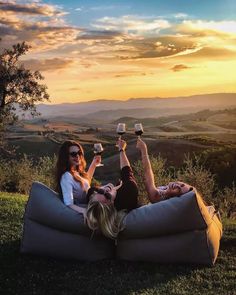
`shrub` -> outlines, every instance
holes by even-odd
[[[36,173],[34,165],[31,159],[29,159],[25,154],[24,157],[16,164],[14,174],[15,174],[13,180],[12,178],[13,183],[15,179],[16,191],[17,192],[25,194],[26,194],[29,192],[32,182],[35,178],[35,175]]]
[[[1,190],[12,192],[28,193],[30,187],[33,179],[34,179],[35,171],[33,164],[33,163],[25,154],[22,159],[18,160],[15,160],[1,161],[0,166],[1,177],[0,178],[0,186]]]
[[[216,180],[219,187],[222,188],[228,186],[229,186],[235,181],[236,159],[236,150],[235,146],[229,146],[222,146],[209,149],[205,150],[202,154],[202,161],[203,165],[208,167],[212,173],[216,175]]]
[[[164,159],[159,155],[156,157],[151,156],[150,159],[154,175],[155,175],[155,184],[158,185],[163,185],[168,183],[173,180],[173,178],[172,174],[169,169],[166,168],[166,160]],[[133,168],[136,179],[138,184],[139,192],[139,203],[142,204],[146,204],[149,202],[145,188],[144,179],[144,174],[142,162],[139,159],[138,161],[134,163]]]
[[[10,174],[10,169],[9,167],[10,163],[8,164],[4,162],[6,161],[1,160],[0,163],[0,189],[1,191],[5,191],[7,190],[6,188],[6,184],[8,180],[8,178]]]
[[[223,217],[234,218],[236,217],[236,187],[234,183],[233,183],[232,187],[225,187],[222,191],[218,191],[218,192],[215,199],[216,204],[220,211],[223,216]]]
[[[196,156],[192,159],[188,156],[186,156],[184,161],[183,166],[176,170],[172,167],[166,167],[166,160],[159,155],[158,158],[150,157],[152,167],[155,178],[155,184],[156,186],[168,184],[171,181],[182,181],[190,184],[196,188],[204,197],[207,203],[211,203],[214,201],[212,197],[215,186],[215,182],[214,177],[211,173],[200,164],[200,158]],[[137,182],[138,183],[140,199],[141,204],[145,204],[149,202],[147,196],[144,183],[144,174],[142,165],[141,161],[137,161],[134,165],[134,171]]]
[[[41,182],[53,189],[55,189],[56,184],[55,181],[55,170],[57,158],[55,154],[54,155],[53,157],[43,156],[45,157],[40,157],[38,162],[36,166],[36,168],[34,180],[37,181]]]
[[[166,160],[159,155],[156,157],[151,156],[150,159],[155,178],[155,186],[163,185],[176,180],[182,181],[190,184],[196,188],[201,193],[208,204],[214,203],[220,210],[223,216],[228,217],[233,217],[236,213],[236,187],[234,183],[230,189],[230,187],[225,187],[222,191],[217,190],[217,186],[215,180],[215,176],[208,170],[204,167],[200,158],[196,156],[192,158],[186,156],[182,167],[177,169],[173,167],[166,167]],[[50,157],[47,156],[39,158],[37,164],[31,159],[25,155],[19,160],[0,160],[0,190],[4,191],[28,194],[33,181],[39,181],[52,188],[53,190],[55,187],[55,176],[56,156]],[[139,192],[139,204],[146,204],[149,202],[145,188],[143,166],[141,161],[136,161],[133,166],[134,173],[138,184]],[[98,180],[94,179],[92,181],[92,185],[99,184]]]
[[[18,160],[2,160],[0,163],[0,190],[4,191],[13,192],[17,192],[25,194],[28,194],[33,181],[39,181],[44,183],[50,187],[54,188],[54,170],[56,158],[55,155],[53,158],[47,157],[43,157],[39,158],[38,162],[34,163],[32,159],[24,155],[22,159]]]
[[[184,166],[177,170],[176,177],[177,180],[185,182],[191,185],[197,189],[202,195],[207,203],[214,203],[213,194],[216,185],[215,182],[215,177],[210,171],[203,167],[201,163],[201,158],[195,155],[192,159],[188,154],[185,158],[183,165]]]

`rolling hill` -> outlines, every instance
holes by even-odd
[[[176,115],[164,117],[156,118],[142,118],[141,121],[144,126],[149,129],[149,131],[153,130],[172,131],[209,131],[228,131],[224,129],[232,130],[236,130],[236,108],[232,109],[228,109],[213,111],[209,110],[205,110],[185,115]],[[140,117],[139,119],[132,117],[122,117],[117,120],[113,121],[114,124],[118,124],[120,122],[126,123],[127,127],[132,128],[136,122],[140,122]]]
[[[129,116],[142,118],[149,117],[157,118],[161,116],[168,116],[178,114],[186,114],[199,111],[205,109],[215,110],[219,109],[236,107],[236,93],[218,93],[216,94],[206,94],[182,97],[166,98],[133,98],[125,101],[121,100],[99,100],[77,103],[67,103],[50,105],[46,104],[39,104],[37,108],[44,118],[61,117],[61,119],[67,117],[81,118],[92,119],[96,118],[98,120],[107,121],[117,119],[122,116]]]

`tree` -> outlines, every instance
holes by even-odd
[[[49,95],[47,92],[47,86],[39,83],[39,81],[45,79],[38,70],[34,72],[28,69],[27,70],[21,62],[20,64],[20,57],[26,54],[31,47],[24,42],[12,46],[12,49],[4,49],[0,55],[0,145],[2,146],[4,142],[4,136],[6,128],[9,124],[14,124],[18,120],[18,116],[15,110],[20,110],[24,112],[29,111],[32,116],[36,116],[40,114],[37,112],[35,103],[40,101],[49,100]]]

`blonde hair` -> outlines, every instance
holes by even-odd
[[[117,211],[113,203],[109,204],[105,204],[96,200],[91,199],[88,204],[86,216],[87,225],[91,230],[95,230],[100,229],[104,236],[105,236],[112,239],[116,239],[120,231],[124,230],[123,220],[125,216],[126,215],[125,210]]]

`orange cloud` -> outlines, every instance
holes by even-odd
[[[161,36],[154,38],[144,38],[141,40],[134,40],[130,41],[130,45],[132,45],[135,49],[128,58],[133,59],[159,58],[168,57],[174,56],[178,54],[188,52],[194,50],[194,51],[198,49],[196,42],[191,41],[186,38],[181,39],[175,36]]]
[[[206,60],[210,61],[210,60],[214,61],[221,60],[229,60],[236,59],[236,51],[225,48],[213,47],[208,46],[210,47],[204,47],[200,49],[196,52],[190,53],[189,55],[185,56],[185,60],[190,60],[194,61],[194,60],[199,62],[199,60]]]
[[[81,33],[77,38],[77,40],[110,40],[115,39],[118,37],[123,37],[124,35],[123,33],[116,31],[98,31],[100,30],[92,31],[88,30]]]
[[[72,65],[74,61],[70,59],[56,58],[52,58],[54,59],[49,59],[39,60],[33,59],[27,60],[23,62],[26,67],[32,70],[47,71],[52,71],[64,69]]]
[[[172,71],[177,72],[188,69],[192,68],[190,67],[189,67],[183,64],[177,64],[179,65],[175,65],[175,66],[171,68]]]
[[[118,73],[114,74],[114,77],[117,78],[129,77],[134,76],[145,76],[148,74],[144,72],[132,71],[128,71],[126,72]],[[149,75],[151,74],[150,72]]]

